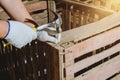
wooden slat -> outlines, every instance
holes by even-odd
[[[63,21],[65,20],[65,22],[63,22],[64,27],[65,25],[65,30],[72,29],[70,28],[80,27],[78,26],[88,24],[88,21],[90,23],[98,20],[113,13],[114,12],[108,11],[107,11],[103,9],[98,8],[89,6],[84,4],[73,2],[75,1],[66,0],[62,2],[62,5],[67,5],[62,7],[65,13],[65,17],[62,18],[64,18]],[[98,19],[94,18],[94,15],[98,15],[98,18],[96,18]],[[86,15],[89,14],[90,16]],[[81,17],[82,19],[83,20],[80,19]],[[62,15],[64,15],[63,13]],[[93,16],[91,16],[92,14]],[[64,31],[64,28],[63,29]]]
[[[118,27],[116,28],[111,30],[104,33],[98,35],[94,37],[90,38],[86,40],[71,47],[66,49],[66,51],[72,51],[70,53],[66,54],[65,55],[65,62],[67,62],[71,60],[84,54],[89,52],[100,48],[105,46],[114,42],[120,38],[119,31],[120,33],[120,27]]]
[[[47,17],[47,11],[45,9],[45,11],[41,13],[34,14],[30,15],[36,20],[43,19]]]
[[[33,14],[32,16],[36,22],[40,25],[45,24],[48,22],[47,17],[47,11],[44,11],[44,12],[36,14]]]
[[[60,71],[60,67],[59,63],[60,65],[59,56],[59,50],[58,50],[51,46],[47,44],[45,44],[45,48],[46,58],[46,63],[47,75],[47,79],[50,80],[60,80],[60,72],[59,69]]]
[[[98,54],[92,56],[83,60],[76,63],[68,67],[66,67],[66,72],[65,70],[66,76],[70,76],[72,73],[72,75],[77,72],[95,63],[111,55],[112,55],[117,52],[120,51],[120,43],[115,46],[109,49]]]
[[[39,10],[46,9],[47,8],[46,1],[40,1],[38,2],[37,2],[33,4],[26,5],[27,10],[30,12],[36,11]]]
[[[120,74],[111,79],[109,80],[120,80]]]
[[[77,80],[92,80],[90,79],[95,80],[105,80],[110,77],[116,73],[120,70],[120,55],[106,62],[101,65],[97,66],[99,67],[94,68],[80,76],[79,76],[76,78],[74,79]]]
[[[86,4],[78,3],[78,2],[72,1],[72,0],[70,1],[70,0],[65,0],[62,2],[66,4],[69,4],[70,5],[80,6],[81,5],[81,6],[85,6],[85,8],[91,9],[91,8],[94,9],[93,11],[98,11],[99,13],[102,13],[101,15],[105,16],[106,15],[106,16],[109,15],[110,13],[113,13],[113,11],[112,10],[105,10],[105,9],[99,8],[94,6],[86,5]],[[78,10],[80,7],[76,7]],[[104,12],[102,13],[102,12]],[[104,13],[104,14],[103,14]]]
[[[60,43],[63,43],[75,40],[77,39],[78,40],[82,40],[86,38],[99,33],[103,31],[105,31],[119,24],[120,18],[119,19],[120,13],[115,13],[115,14],[108,16],[96,22],[82,26],[81,27],[66,31],[65,30],[62,34],[64,35],[62,35],[62,39]],[[68,34],[70,35],[65,35]]]
[[[39,52],[37,54],[38,58],[37,63],[38,69],[38,73],[39,79],[37,80],[41,79],[39,80],[46,80],[47,79],[45,71],[44,71],[46,67],[46,63],[45,65],[46,61],[44,53],[44,47],[46,46],[42,46],[45,44],[42,42],[38,41],[37,44],[37,48],[35,49]],[[39,48],[39,49],[38,50],[38,48]]]

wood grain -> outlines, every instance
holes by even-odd
[[[77,80],[92,80],[90,79],[95,80],[105,80],[116,73],[120,70],[120,64],[119,66],[120,62],[120,55],[108,61],[103,64],[99,65],[98,67],[94,68],[87,72],[83,74],[83,77],[82,75],[77,77],[77,78],[74,79]]]

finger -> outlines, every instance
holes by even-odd
[[[57,33],[61,33],[62,31],[62,29],[60,25],[58,25],[58,27],[56,29]]]
[[[61,25],[62,23],[62,19],[60,15],[58,15],[58,19],[56,20],[56,24]]]
[[[49,22],[48,24],[44,24],[40,26],[37,27],[38,32],[40,30],[42,30],[46,28],[51,24]]]
[[[58,33],[56,36],[56,38],[58,41],[59,43],[61,39],[61,33]]]
[[[57,40],[59,39],[52,36],[49,36],[47,41],[49,41],[57,44],[60,40]]]
[[[56,28],[50,27],[45,28],[52,31],[56,31]]]

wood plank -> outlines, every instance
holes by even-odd
[[[116,73],[119,72],[120,68],[120,64],[119,66],[120,62],[120,55],[102,64],[97,67],[92,69],[89,71],[75,78],[75,80],[105,80]]]
[[[59,66],[60,79],[61,80],[65,80],[64,77],[64,63],[63,59],[64,61],[62,53],[60,51],[61,55],[59,55],[59,62],[60,60],[59,64],[60,68]]]
[[[47,80],[46,74],[44,70],[45,70],[46,67],[46,64],[45,63],[46,63],[46,60],[45,61],[44,48],[45,46],[43,46],[44,44],[43,42],[38,41],[37,45],[36,45],[38,48],[36,48],[36,50],[38,55],[37,56],[38,56],[37,66],[38,66],[38,76],[39,76],[39,79],[38,80]],[[41,64],[43,64],[41,65]],[[38,49],[39,48],[39,49]]]
[[[102,13],[101,15],[104,15],[105,16],[105,14],[107,15],[111,13],[115,12],[111,10],[106,10],[95,6],[87,5],[82,3],[79,3],[72,0],[64,0],[62,3],[69,4],[69,5],[75,5],[75,6],[78,6],[78,5],[85,6],[86,8],[93,8],[95,11],[98,11]],[[102,13],[102,12],[104,12]],[[103,14],[103,13],[105,13]],[[79,8],[79,7],[78,7]]]
[[[65,70],[66,76],[74,75],[73,74],[93,64],[111,55],[112,55],[117,52],[120,51],[120,43],[115,46],[107,50],[100,53],[87,58],[74,64],[70,66],[65,68],[66,72]]]
[[[100,19],[113,13],[111,11],[107,11],[99,8],[93,7],[83,4],[74,2],[75,1],[66,0],[61,3],[64,5],[66,5],[66,7],[62,7],[64,11],[65,10],[66,10],[65,14],[66,12],[66,16],[63,18],[67,20],[64,22],[67,22],[63,24],[65,24],[65,29],[66,27],[65,31],[66,30],[77,27],[81,24],[81,25],[85,24],[89,24],[85,22],[87,21],[86,18],[83,18],[83,20],[79,21],[81,23],[77,24],[76,23],[77,20],[74,19],[78,19],[80,18],[77,17],[75,18],[75,14],[78,13],[76,11],[80,10],[80,12],[84,12],[83,17],[86,17],[87,16],[86,13],[89,13],[85,11],[89,11],[90,16],[91,14],[94,15],[96,14],[99,15],[99,19]],[[93,15],[92,19],[88,20],[91,22],[97,21],[93,18],[95,17]],[[80,14],[78,15],[81,16],[82,19],[82,14]]]
[[[120,74],[111,79],[109,80],[120,80]]]
[[[66,42],[73,41],[77,39],[78,40],[82,40],[89,37],[99,33],[103,31],[105,31],[111,28],[112,28],[120,23],[119,20],[120,22],[120,16],[119,18],[120,14],[120,13],[116,13],[114,14],[113,14],[102,19],[96,22],[89,24],[81,26],[77,28],[71,30],[65,31],[62,33],[62,39],[60,43],[61,44]],[[68,34],[70,35],[65,35]]]
[[[36,11],[39,10],[46,9],[47,8],[46,1],[41,1],[37,2],[33,3],[35,4],[30,4],[26,5],[27,10],[30,12]]]
[[[59,72],[60,68],[60,64],[59,66],[60,63],[59,58],[59,53],[58,55],[59,51],[59,50],[56,49],[48,44],[44,44],[45,46],[46,59],[46,63],[47,75],[47,80],[60,80],[60,70]]]
[[[68,62],[73,59],[82,55],[84,55],[84,54],[89,52],[100,48],[112,43],[119,39],[120,39],[120,34],[119,36],[120,28],[120,27],[118,27],[116,28],[111,30],[98,35],[94,37],[88,39],[73,46],[65,49],[67,50],[65,51],[71,51],[67,54],[65,54],[65,62]]]
[[[34,14],[32,14],[32,17],[36,20],[47,18],[47,11],[45,9],[45,11],[40,13]]]
[[[40,25],[45,24],[48,22],[47,17],[47,11],[44,11],[44,12],[36,14],[33,14],[32,16],[36,22]]]

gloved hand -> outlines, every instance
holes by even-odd
[[[37,31],[37,39],[44,42],[48,41],[54,43],[58,44],[56,43],[60,42],[61,38],[61,33],[57,33],[57,32],[56,28],[48,27],[47,28],[40,31]]]
[[[28,43],[29,43],[33,40],[37,38],[37,36],[36,32],[31,29],[33,28],[31,28],[27,25],[20,22],[14,21],[8,21],[9,27],[8,32],[5,37],[5,38],[9,43],[18,48],[22,48],[24,46]]]
[[[56,44],[59,42],[60,42],[61,39],[61,32],[62,32],[61,25],[62,24],[62,20],[60,15],[58,15],[58,19],[52,23],[53,25],[51,25],[42,30],[39,30],[37,31],[37,39],[44,42],[48,41],[53,43],[56,43]],[[40,29],[40,26],[37,28]],[[43,27],[42,25],[41,27]],[[41,29],[42,29],[42,28]]]

